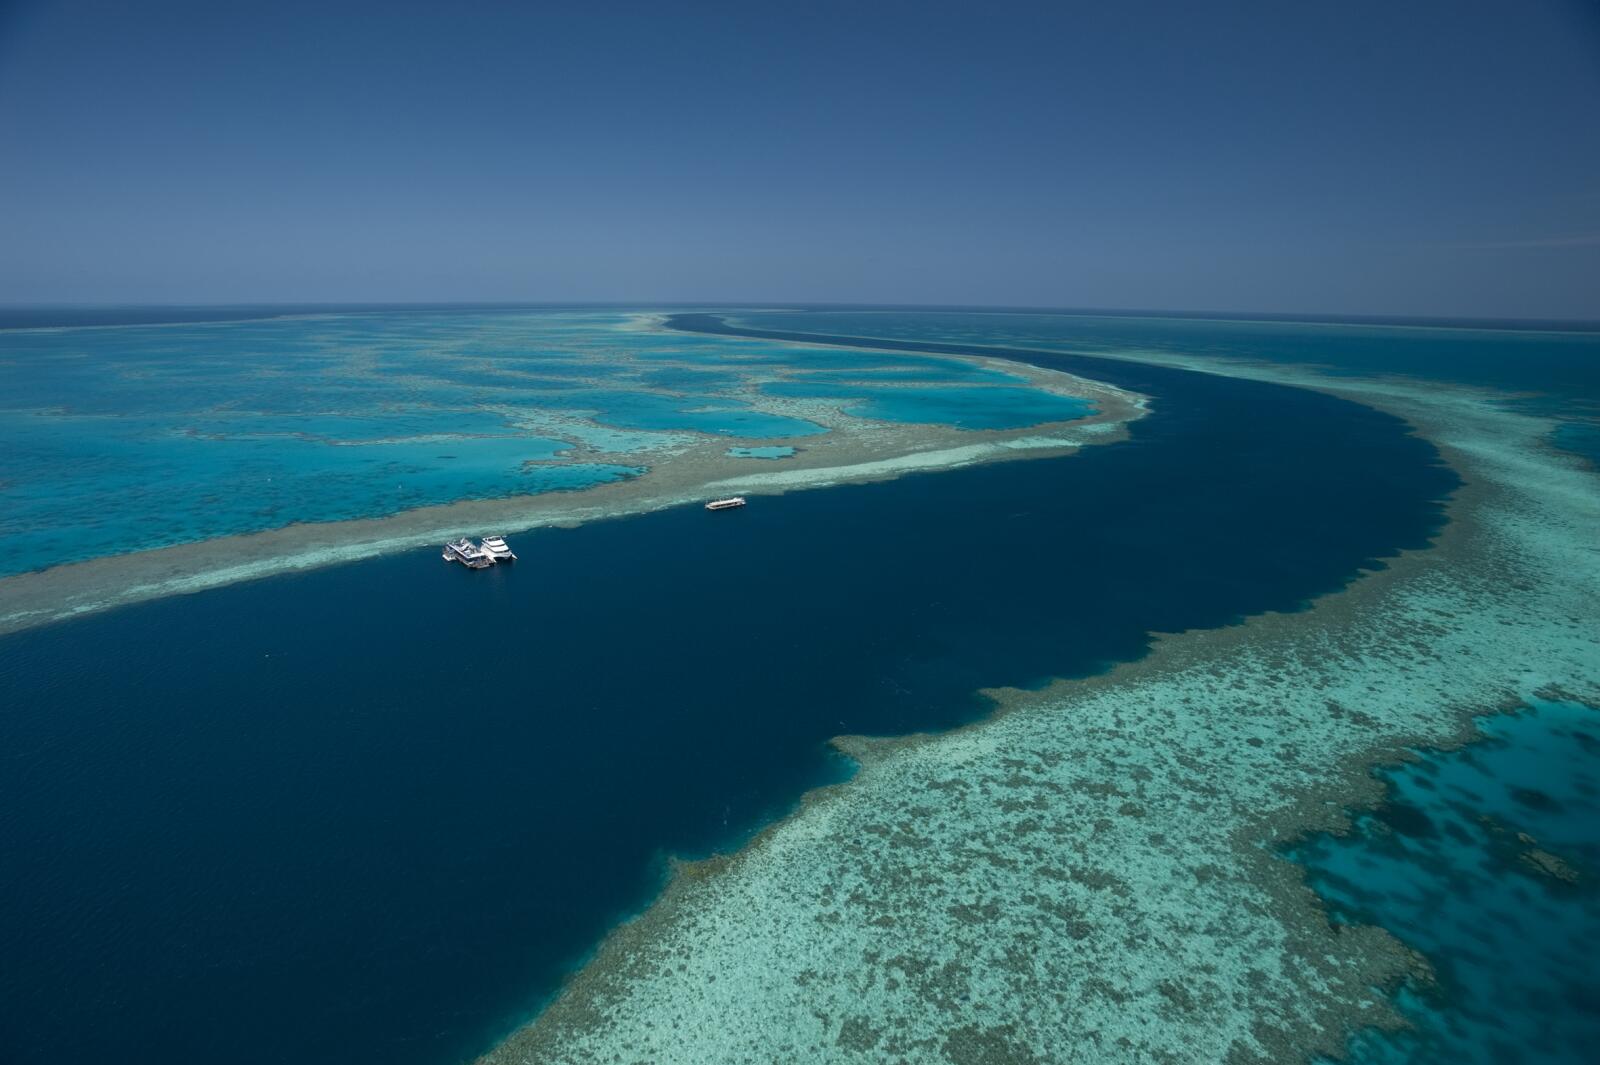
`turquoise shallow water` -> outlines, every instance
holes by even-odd
[[[342,429],[339,417],[324,415],[306,419],[299,432],[292,432],[296,420],[277,415],[199,418],[180,428],[160,417],[47,416],[0,413],[0,433],[10,445],[0,451],[5,507],[0,513],[0,541],[7,555],[0,572],[15,572],[56,562],[278,527],[297,521],[355,519],[466,498],[584,488],[640,474],[644,469],[617,464],[525,465],[557,456],[570,447],[562,441],[519,435],[502,425],[497,435],[456,436],[419,418],[397,418],[393,433],[414,429],[419,435],[383,437],[384,427],[356,417],[340,438],[321,434]]]
[[[1359,817],[1352,835],[1316,837],[1293,850],[1340,921],[1377,922],[1426,956],[1437,971],[1437,985],[1406,988],[1399,1001],[1415,1029],[1398,1035],[1364,1033],[1351,1045],[1350,1060],[1361,1065],[1397,1065],[1402,1062],[1589,1062],[1600,1039],[1600,995],[1594,987],[1595,961],[1600,951],[1600,711],[1575,704],[1541,702],[1517,714],[1482,720],[1483,739],[1455,752],[1422,752],[1417,762],[1382,772],[1390,794],[1382,808]],[[1561,858],[1572,879],[1543,870],[1535,861],[1541,851]]]
[[[761,407],[760,386],[793,374],[842,367],[899,380],[966,382],[942,403],[917,391],[893,396],[840,378],[827,394],[855,398],[870,416],[958,421],[974,406],[989,425],[1058,417],[1062,401],[971,363],[933,357],[860,354],[728,338],[692,337],[639,330],[630,315],[619,311],[433,311],[413,310],[77,328],[0,329],[0,576],[89,558],[310,522],[376,517],[456,501],[585,488],[648,473],[655,449],[681,445],[687,434],[727,437],[758,449],[828,431],[803,417]],[[987,398],[980,383],[1006,386]]]
[[[1086,417],[1096,412],[1092,402],[1039,391],[1007,387],[888,387],[819,383],[803,380],[772,383],[762,387],[766,394],[784,397],[841,399],[848,401],[842,409],[854,416],[896,422],[949,424],[968,429],[1006,429]]]
[[[594,419],[606,425],[630,429],[671,431],[684,430],[761,439],[816,435],[827,431],[822,427],[802,419],[754,410],[740,402],[710,394],[664,395],[633,390],[585,389],[536,397],[536,405],[546,409],[595,412]]]
[[[990,368],[958,363],[908,359],[891,362],[884,365],[809,371],[802,379],[809,382],[889,384],[898,383],[959,383],[976,381],[1002,383],[1023,383],[1026,378]]]

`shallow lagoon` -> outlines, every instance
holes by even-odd
[[[948,424],[967,429],[1010,429],[1080,418],[1096,413],[1093,404],[1085,400],[1011,387],[915,386],[880,387],[872,384],[843,385],[800,380],[771,383],[761,387],[764,394],[793,398],[844,399],[843,412],[858,417],[895,422]]]
[[[988,367],[928,360],[923,364],[916,364],[907,359],[906,363],[893,363],[883,366],[869,366],[852,369],[808,370],[801,379],[808,382],[885,384],[906,383],[955,383],[975,381],[986,381],[1000,383],[1023,383],[1025,378]]]
[[[763,439],[816,435],[827,431],[824,427],[802,419],[756,410],[742,403],[711,395],[662,395],[649,392],[591,389],[540,397],[536,405],[545,409],[591,411],[593,419],[602,424],[625,429],[676,431],[681,430]]]
[[[0,576],[101,556],[312,522],[384,516],[422,506],[588,487],[643,473],[707,436],[757,445],[829,432],[777,399],[765,410],[760,385],[821,366],[882,365],[923,377],[1007,383],[992,403],[1014,411],[1058,401],[966,361],[923,356],[873,356],[731,338],[695,337],[639,329],[636,315],[602,311],[394,311],[320,314],[240,321],[0,330]],[[916,398],[872,399],[870,386],[839,383],[832,394],[867,399],[861,410],[888,418]],[[924,405],[916,419],[965,416],[959,406]]]
[[[281,417],[208,419],[181,430],[151,418],[106,419],[59,416],[45,419],[10,438],[22,442],[0,452],[5,505],[0,511],[0,542],[6,546],[0,573],[16,573],[73,559],[118,554],[133,548],[191,541],[285,525],[307,519],[336,520],[396,512],[468,497],[488,498],[515,493],[582,489],[641,474],[640,467],[611,463],[544,464],[571,448],[565,441],[514,435],[462,437],[447,434],[359,440],[364,433],[382,433],[382,425],[342,425],[334,418],[307,419],[305,435],[288,432]],[[358,439],[332,440],[309,432],[338,432]],[[0,433],[17,417],[2,415]]]

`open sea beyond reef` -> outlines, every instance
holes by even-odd
[[[677,859],[730,851],[853,767],[829,739],[952,729],[993,709],[980,690],[1094,675],[1147,653],[1155,634],[1218,628],[1267,611],[1297,611],[1438,536],[1459,477],[1398,417],[1323,392],[1137,361],[1152,352],[1321,369],[1340,379],[1387,373],[1506,395],[1508,404],[1561,422],[1552,444],[1600,461],[1600,333],[1035,314],[747,310],[678,314],[669,328],[634,328],[624,311],[366,310],[230,322],[204,311],[177,325],[34,317],[0,334],[0,381],[48,366],[0,409],[1,574],[262,529],[642,477],[701,436],[720,434],[751,467],[778,468],[827,430],[794,403],[831,402],[878,422],[1010,429],[1083,415],[1090,408],[956,356],[1010,358],[1100,381],[1150,398],[1125,440],[1064,454],[769,496],[727,515],[688,506],[511,537],[521,562],[469,574],[424,548],[150,601],[0,637],[0,1061],[453,1064],[481,1054],[540,1009],[613,927],[655,899]],[[1396,992],[1414,1031],[1357,1037],[1357,1060],[1586,1061],[1600,1008],[1586,982],[1600,935],[1600,725],[1586,706],[1550,702],[1484,725],[1488,740],[1382,771],[1392,797],[1345,836],[1313,836],[1286,848],[1338,920],[1378,924],[1433,962],[1438,979]],[[452,381],[437,352],[469,327],[482,379]],[[1522,833],[1572,877],[1528,869]],[[141,361],[125,388],[97,373],[120,359]],[[561,352],[520,354],[559,333]]]

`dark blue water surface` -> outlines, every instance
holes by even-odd
[[[529,1013],[620,915],[647,902],[660,883],[663,856],[726,848],[843,768],[824,745],[831,735],[942,729],[986,712],[977,688],[1091,673],[1144,653],[1151,633],[1220,625],[1253,612],[1296,607],[1435,532],[1456,477],[1397,419],[1322,394],[1146,366],[1035,352],[1028,360],[1086,373],[1155,397],[1128,441],[1057,460],[1019,462],[755,500],[742,511],[712,515],[693,507],[513,539],[522,562],[477,574],[441,564],[432,549],[139,605],[0,639],[0,1061],[13,1062],[449,1063],[471,1056]],[[703,317],[679,319],[683,327],[719,328]]]

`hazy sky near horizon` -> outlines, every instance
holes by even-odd
[[[489,300],[901,302],[1299,312],[1600,318],[1600,12],[1591,0],[1050,4],[968,3],[365,3],[0,0],[0,303]]]

